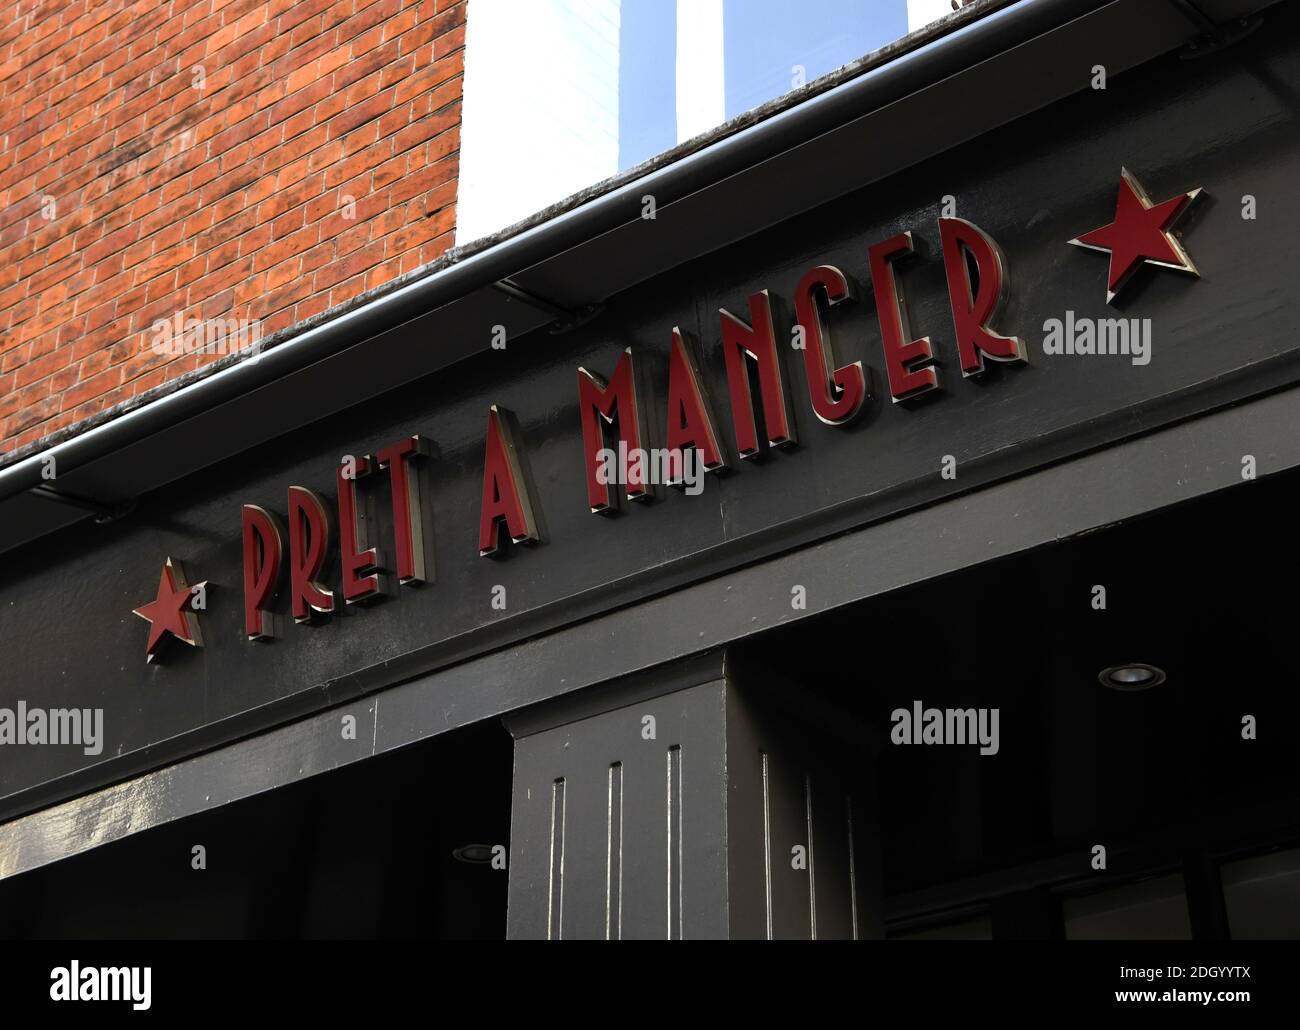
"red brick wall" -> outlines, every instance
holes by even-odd
[[[152,327],[156,319],[257,319],[264,338],[435,259],[451,245],[454,231],[466,2],[458,0],[0,0],[0,457],[220,358],[214,353],[160,353]]]

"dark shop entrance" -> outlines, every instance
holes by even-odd
[[[749,914],[773,936],[809,936],[810,926],[895,938],[1269,938],[1300,934],[1300,819],[1291,735],[1300,704],[1275,674],[1289,665],[1300,601],[1291,514],[1300,502],[1300,474],[1289,472],[910,587],[750,639],[732,648],[730,670],[759,708],[791,713],[784,752],[771,751],[763,847],[733,841],[732,898],[749,877],[764,883]],[[0,883],[0,921],[10,937],[331,937],[504,938],[513,861],[511,834],[512,739],[500,720],[489,719],[380,756],[153,829]],[[575,849],[564,872],[565,908],[551,911],[551,937],[575,935],[590,895],[597,924],[608,917],[610,856],[583,867]],[[635,765],[619,764],[625,803],[622,912],[639,903],[632,869],[664,858],[674,845],[650,841],[639,855],[628,841]],[[852,798],[852,868],[840,864],[826,834],[825,782]],[[898,712],[991,712],[966,742],[939,741],[952,725],[904,728]],[[786,834],[778,809],[782,766],[805,754],[819,755],[793,774],[802,810]],[[681,745],[677,800],[688,811],[701,805],[698,756]],[[699,867],[688,839],[678,875],[692,877]],[[573,849],[582,808],[571,800],[568,846]],[[734,809],[728,816],[739,839],[747,817]],[[204,868],[194,868],[194,847],[204,848]]]

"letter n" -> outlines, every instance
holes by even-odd
[[[722,346],[724,353],[737,450],[742,458],[753,458],[761,452],[751,390],[749,360],[756,361],[763,419],[768,444],[772,446],[789,446],[796,443],[796,430],[790,414],[787,391],[783,380],[774,332],[770,297],[766,289],[749,296],[751,327],[724,309],[720,309]]]
[[[672,334],[668,389],[668,414],[666,446],[669,452],[670,482],[681,482],[686,448],[693,447],[700,449],[704,469],[713,470],[726,465],[717,436],[713,415],[694,357],[679,328],[674,327]]]

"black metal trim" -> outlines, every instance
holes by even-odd
[[[135,506],[134,500],[118,503],[108,503],[64,491],[59,491],[45,483],[27,491],[29,495],[93,514],[96,522],[102,524],[115,521],[129,513]]]

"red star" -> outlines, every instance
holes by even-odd
[[[1144,262],[1199,275],[1190,258],[1168,229],[1202,189],[1198,188],[1158,204],[1153,204],[1143,188],[1127,169],[1122,169],[1114,222],[1068,241],[1073,245],[1109,252],[1111,256],[1108,283],[1107,302],[1111,303],[1119,290]]]
[[[194,590],[206,586],[206,581],[192,588],[187,585],[182,567],[169,557],[164,564],[156,599],[133,612],[151,623],[146,649],[147,662],[153,662],[167,635],[171,635],[194,647],[203,646],[197,618],[193,613]]]

